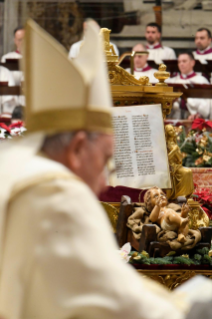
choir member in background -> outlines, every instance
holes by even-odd
[[[17,50],[8,53],[2,56],[1,61],[1,62],[5,63],[6,61],[6,59],[18,59],[22,58],[21,52],[22,50],[22,46],[25,33],[25,31],[23,27],[21,26],[19,27],[17,27],[14,31],[14,41],[16,49]],[[13,76],[15,81],[15,85],[20,85],[23,74],[21,71],[12,71]]]
[[[195,37],[195,44],[197,49],[193,53],[194,57],[196,60],[200,60],[201,63],[206,63],[206,60],[212,60],[212,52],[211,43],[212,39],[211,32],[209,29],[205,28],[201,28],[197,30]]]
[[[211,101],[210,99],[190,98],[185,99],[181,98],[173,102],[173,107],[172,112],[169,117],[177,119],[187,119],[187,118],[192,120],[199,117],[202,117],[207,119],[210,115]],[[179,84],[189,84],[193,83],[198,84],[209,84],[207,79],[201,75],[195,73],[193,69],[195,64],[194,55],[190,52],[183,52],[178,57],[178,67],[180,71],[176,76],[167,80],[168,83]]]
[[[147,41],[146,48],[149,52],[149,55],[148,60],[153,60],[158,64],[163,62],[163,60],[175,60],[176,56],[174,50],[171,48],[164,46],[161,45],[161,27],[156,23],[149,23],[148,25],[147,23],[145,35]]]
[[[157,69],[154,69],[149,66],[147,62],[148,56],[149,55],[135,55],[134,60],[134,74],[137,79],[138,79],[142,76],[148,76],[149,78],[149,82],[152,83],[156,83],[159,81],[154,77],[154,73],[157,72]],[[134,46],[132,51],[144,51],[146,50],[144,46],[145,45],[138,43],[140,44],[138,44]],[[127,67],[126,72],[127,70],[130,74],[131,73],[131,69]]]
[[[84,36],[84,34],[82,40],[79,41],[71,45],[73,46],[70,47],[69,54],[69,58],[71,59],[76,58],[79,54],[82,43],[83,45]],[[110,42],[110,44],[112,44],[114,48],[116,55],[119,56],[119,51],[117,47],[114,43]],[[85,33],[87,23],[86,20],[83,23],[83,28],[84,32],[82,33]],[[95,22],[98,24],[96,21]],[[100,27],[99,24],[98,26]]]
[[[8,95],[0,95],[0,114],[3,113],[12,113],[17,103],[17,98],[16,96]],[[6,68],[2,66],[0,66],[0,82],[8,82],[8,86],[14,86],[15,84],[15,82],[11,71],[10,71]]]

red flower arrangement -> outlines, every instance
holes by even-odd
[[[212,220],[212,191],[207,188],[202,188],[200,189],[196,188],[192,196],[194,200],[199,202],[202,208],[208,216],[210,220],[211,218]]]

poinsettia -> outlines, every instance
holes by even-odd
[[[15,136],[21,136],[26,130],[27,129],[23,126],[23,122],[22,121],[18,121],[8,126],[4,123],[0,122],[0,139],[6,139],[11,138]]]
[[[187,135],[184,126],[180,131],[178,126],[176,129],[177,142],[183,155],[183,166],[190,167],[212,167],[212,132],[211,134],[212,126],[212,121],[207,121],[203,119],[197,119],[193,121],[191,129]]]
[[[202,209],[205,211],[209,218],[210,219],[212,219],[212,191],[207,188],[202,188],[200,189],[196,188],[192,196],[194,200],[198,201],[201,205]]]

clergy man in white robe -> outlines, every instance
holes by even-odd
[[[154,73],[157,72],[157,69],[151,68],[148,64],[148,55],[135,55],[134,58],[134,74],[135,78],[139,79],[141,76],[145,76],[149,77],[149,82],[152,83],[156,83],[159,81],[154,77]],[[132,51],[136,52],[137,51],[146,51],[146,50],[143,44],[140,43],[134,46]],[[131,73],[131,69],[127,67],[126,72],[127,70],[130,74]]]
[[[8,95],[0,95],[0,113],[12,113],[17,103],[17,98],[16,96]],[[0,82],[8,82],[8,86],[14,86],[15,84],[15,82],[12,73],[7,68],[0,66]]]
[[[212,39],[211,32],[209,29],[205,28],[202,28],[198,29],[195,36],[195,41],[196,49],[197,50],[193,51],[194,58],[197,60],[200,60],[201,63],[207,63],[206,60],[212,60],[212,52],[211,43]]]
[[[71,59],[75,58],[79,55],[80,51],[81,48],[84,42],[84,39],[81,40],[71,45],[73,46],[70,47],[69,54],[69,58]],[[119,51],[117,47],[114,43],[110,42],[110,44],[112,44],[116,55],[119,56]],[[87,23],[85,20],[83,23],[83,27],[84,33],[87,27]],[[93,23],[99,24],[96,21]]]
[[[211,100],[202,98],[187,98],[187,102],[182,99],[180,98],[173,103],[173,108],[171,113],[169,117],[176,119],[193,119],[198,117],[202,117],[206,119],[210,117],[211,109]],[[195,64],[195,61],[192,53],[187,52],[185,53],[181,53],[178,58],[178,67],[181,73],[174,77],[167,80],[168,83],[181,84],[193,84],[191,83],[200,84],[209,84],[207,79],[201,75],[195,73],[193,69]]]
[[[1,61],[1,62],[5,63],[6,61],[6,59],[21,59],[22,57],[22,46],[25,33],[25,31],[23,27],[17,27],[14,31],[14,42],[16,49],[17,50],[8,53],[2,56]],[[13,76],[15,81],[15,85],[20,85],[22,80],[23,74],[21,71],[12,71]]]
[[[0,144],[0,316],[6,319],[69,319],[73,318],[92,319],[183,319],[186,310],[176,297],[159,285],[138,275],[134,269],[120,260],[117,252],[118,248],[111,230],[111,226],[107,217],[97,198],[105,183],[105,166],[113,153],[112,104],[107,72],[105,67],[101,39],[95,25],[89,22],[84,45],[78,57],[72,61],[68,60],[66,50],[34,22],[29,20],[26,29],[28,42],[26,42],[24,57],[26,88],[26,125],[28,132],[27,136]],[[53,67],[58,76],[51,77]]]
[[[148,60],[153,60],[156,62],[155,63],[159,64],[163,62],[163,60],[174,60],[177,58],[173,49],[162,45],[161,42],[161,27],[156,23],[154,22],[152,23],[147,24],[146,29],[145,35],[147,43],[146,46],[146,50],[150,52],[149,53]]]

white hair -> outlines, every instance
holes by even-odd
[[[56,154],[63,153],[65,149],[69,146],[72,140],[76,134],[78,132],[63,132],[65,133],[60,133],[53,135],[46,136],[44,140],[43,144],[41,148],[42,151],[50,156],[53,156],[53,158]],[[93,141],[94,140],[102,133],[92,132],[85,132],[89,140]]]

